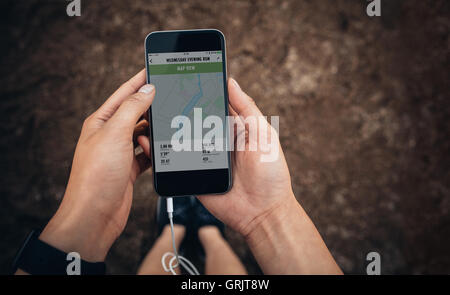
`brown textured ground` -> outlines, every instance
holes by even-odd
[[[450,273],[449,115],[449,1],[383,0],[383,17],[370,19],[365,13],[366,0],[322,1],[109,1],[83,1],[82,17],[70,18],[65,14],[66,1],[6,1],[1,2],[1,72],[0,145],[2,173],[0,183],[0,272],[5,273],[20,242],[31,228],[45,224],[57,207],[65,188],[74,149],[83,119],[100,105],[119,84],[144,66],[143,41],[147,33],[155,30],[201,28],[217,28],[223,31],[228,41],[229,71],[255,99],[265,114],[281,116],[281,140],[289,165],[296,196],[313,220],[342,268],[346,273],[365,273],[365,254],[376,250],[382,255],[382,273]],[[137,181],[134,204],[127,227],[107,258],[110,273],[134,273],[141,258],[155,239],[153,219],[156,197],[149,174]],[[240,237],[228,231],[231,242],[251,273],[260,271]]]

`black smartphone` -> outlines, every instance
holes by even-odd
[[[228,101],[225,42],[224,36],[219,30],[205,30],[161,31],[150,33],[146,38],[145,43],[147,82],[156,86],[156,96],[149,111],[150,139],[152,150],[152,164],[155,190],[160,196],[169,197],[192,195],[217,194],[224,193],[231,189],[232,181],[230,152],[228,148],[229,140],[229,130],[227,122],[228,110]]]

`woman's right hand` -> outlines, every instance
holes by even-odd
[[[245,150],[241,151],[235,148],[232,159],[233,165],[233,188],[224,195],[215,195],[199,196],[198,198],[210,212],[223,222],[246,237],[250,234],[262,219],[276,211],[280,211],[287,206],[298,205],[291,188],[290,174],[279,141],[277,132],[265,119],[253,100],[243,91],[235,80],[230,78],[228,82],[230,113],[241,126],[245,126],[246,133],[245,140]],[[251,136],[251,131],[259,133],[255,137]],[[256,151],[249,149],[252,145],[257,147]],[[251,124],[253,119],[257,121],[259,125]],[[269,157],[268,161],[263,161],[264,157]],[[238,141],[235,134],[235,143]],[[260,144],[262,141],[269,144]],[[267,155],[272,151],[272,156]],[[266,140],[261,141],[261,137]]]

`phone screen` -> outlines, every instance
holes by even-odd
[[[204,30],[163,31],[149,33],[145,41],[147,76],[147,82],[154,84],[156,88],[156,95],[149,111],[150,127],[150,138],[152,149],[153,174],[155,191],[161,196],[175,196],[217,194],[224,193],[232,188],[231,157],[227,120],[228,110],[228,94],[226,86],[226,48],[224,35],[218,30],[208,29]]]
[[[223,64],[222,51],[196,51],[186,52],[148,53],[148,66],[150,81],[156,88],[156,95],[152,107],[153,144],[155,161],[154,165],[155,172],[165,172],[214,169],[228,169],[228,158],[226,150],[217,151],[211,143],[205,143],[202,139],[210,129],[203,127],[203,120],[211,116],[216,116],[223,122],[222,139],[214,138],[215,141],[220,140],[224,143],[226,142],[225,124],[226,120]],[[184,135],[189,134],[191,138],[191,150],[175,151],[172,142],[174,134],[182,127],[190,129],[188,133],[183,132]],[[188,126],[177,123],[173,120],[178,116],[183,116],[189,119]],[[189,140],[183,136],[182,140]]]

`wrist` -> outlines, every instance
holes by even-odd
[[[281,204],[257,219],[257,223],[245,237],[247,243],[256,260],[265,274],[297,274],[302,273],[297,266],[300,264],[296,261],[302,254],[298,252],[301,247],[296,239],[301,234],[297,231],[302,227],[298,225],[298,220],[303,218],[303,210],[293,195]]]
[[[265,274],[340,274],[342,273],[330,253],[316,228],[306,213],[294,197],[288,199],[282,204],[270,211],[258,221],[257,225],[246,235],[246,240],[253,254],[261,268]]]
[[[259,240],[263,238],[268,236],[272,231],[279,231],[284,227],[289,224],[289,220],[296,216],[303,211],[300,205],[292,192],[287,198],[278,204],[252,220],[252,221],[242,233],[245,238],[248,242]]]
[[[44,229],[40,235],[39,239],[56,248],[66,253],[72,252],[76,252],[80,254],[81,259],[90,262],[100,262],[104,261],[109,250],[118,236],[115,230],[111,229],[109,222],[100,218],[100,214],[96,214],[92,212],[92,208],[67,208],[63,203]]]

